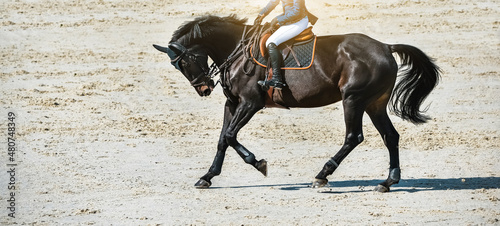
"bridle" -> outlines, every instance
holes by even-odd
[[[260,27],[262,33],[263,26],[252,26],[248,29],[249,26],[245,25],[240,42],[230,55],[225,60],[221,65],[217,66],[214,61],[209,68],[204,67],[203,62],[208,62],[208,56],[189,52],[188,49],[179,43],[175,42],[170,42],[167,48],[155,45],[154,47],[163,52],[167,53],[171,59],[171,63],[177,70],[181,71],[180,62],[186,57],[192,59],[202,71],[199,75],[195,76],[190,82],[193,87],[197,87],[203,85],[208,85],[206,81],[211,81],[213,84],[213,78],[219,74],[221,74],[221,78],[215,83],[214,87],[221,83],[224,87],[224,83],[220,81],[224,81],[227,71],[227,70],[238,57],[244,54],[249,47],[250,43],[258,43],[250,41],[253,39],[256,40],[257,32],[252,32]],[[255,33],[251,38],[246,37],[247,35]],[[251,61],[249,57],[245,55],[247,61]],[[174,49],[180,51],[180,54],[173,50]],[[199,61],[200,58],[206,61]]]
[[[213,78],[220,72],[215,62],[208,68],[204,67],[203,62],[208,61],[208,57],[204,55],[192,53],[188,52],[187,48],[180,44],[176,42],[170,42],[166,51],[171,59],[171,63],[177,70],[181,71],[180,62],[186,57],[192,59],[202,71],[199,75],[195,76],[190,82],[193,87],[197,87],[203,85],[208,85],[207,82],[208,79],[213,82]],[[172,50],[173,49],[179,50],[182,53],[178,54]],[[200,58],[205,61],[199,61]],[[184,61],[187,62],[189,61]]]

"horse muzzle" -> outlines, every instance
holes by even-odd
[[[205,96],[209,96],[213,90],[213,87],[208,87],[210,86],[202,85],[204,86],[200,86],[195,88],[199,95],[203,97]]]
[[[198,94],[203,97],[205,96],[209,96],[215,87],[213,80],[209,80],[211,81],[207,83],[209,84],[204,84],[197,86],[194,87]]]

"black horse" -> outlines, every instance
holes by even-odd
[[[390,168],[388,178],[374,189],[381,192],[388,192],[390,186],[399,182],[400,178],[399,153],[399,135],[387,114],[387,104],[396,115],[415,124],[426,122],[429,118],[420,110],[421,104],[438,83],[440,76],[440,70],[427,55],[415,47],[401,44],[391,45],[382,43],[362,34],[347,34],[317,37],[316,49],[313,66],[306,70],[287,70],[283,72],[287,85],[282,91],[280,103],[290,108],[306,108],[323,106],[342,101],[346,128],[345,141],[339,152],[326,163],[313,182],[313,187],[321,187],[328,183],[327,176],[331,175],[346,156],[359,144],[363,141],[362,120],[364,112],[368,114],[383,140],[390,153]],[[214,71],[220,70],[220,82],[227,100],[225,104],[224,121],[214,161],[208,172],[194,185],[198,188],[207,188],[211,186],[211,179],[220,174],[226,150],[230,146],[248,163],[267,176],[267,163],[264,159],[260,160],[237,140],[237,135],[241,128],[247,124],[254,114],[266,106],[267,91],[256,83],[264,79],[266,69],[262,67],[252,67],[245,46],[256,29],[245,24],[247,19],[239,19],[233,15],[227,17],[205,16],[183,24],[173,35],[168,47],[154,46],[157,50],[167,53],[170,57],[172,64],[186,77],[201,96],[208,96],[215,86],[213,79]],[[404,70],[396,85],[398,66],[392,53],[396,53],[400,56]],[[209,56],[214,62],[211,68],[207,65]]]

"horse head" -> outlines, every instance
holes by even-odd
[[[190,82],[200,96],[206,96],[210,95],[214,88],[215,84],[212,78],[211,71],[208,65],[208,55],[200,46],[196,45],[187,48],[180,44],[176,42],[170,42],[167,48],[162,46],[157,45],[153,45],[156,49],[167,54],[171,60],[171,64],[185,76]]]
[[[233,51],[239,42],[247,19],[238,19],[234,14],[227,17],[220,17],[208,15],[197,18],[195,20],[187,22],[180,26],[174,33],[168,47],[153,45],[156,49],[169,55],[172,65],[178,70],[189,80],[200,96],[207,96],[211,93],[215,86],[212,77],[216,75],[219,70],[218,66],[222,65]],[[209,68],[208,63],[208,55],[214,62]]]

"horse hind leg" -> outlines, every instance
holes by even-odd
[[[322,187],[328,184],[327,176],[331,175],[352,150],[361,143],[364,139],[362,132],[362,120],[364,109],[361,104],[358,104],[348,99],[343,101],[344,109],[344,115],[346,126],[346,135],[345,140],[343,145],[336,155],[329,160],[315,178],[312,187],[317,188]]]
[[[389,152],[390,158],[390,167],[389,174],[388,178],[377,186],[374,190],[380,192],[390,192],[390,185],[398,184],[400,180],[400,172],[401,174],[399,159],[399,135],[392,123],[388,115],[386,110],[387,100],[382,100],[374,103],[367,108],[367,112],[376,128],[378,130],[384,141],[384,143],[387,148]]]

